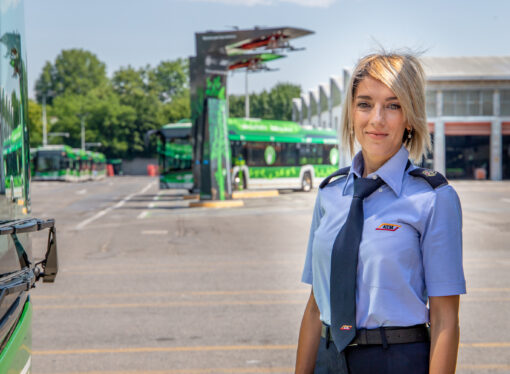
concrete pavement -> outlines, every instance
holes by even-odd
[[[292,373],[299,325],[310,288],[300,283],[300,279],[315,193],[288,192],[276,197],[245,200],[245,207],[227,209],[187,208],[188,202],[182,199],[182,191],[158,191],[156,179],[142,177],[117,177],[102,181],[72,184],[41,182],[32,184],[33,215],[57,218],[59,252],[61,269],[55,284],[39,284],[32,294],[34,305],[33,334],[33,372],[37,374],[89,373],[148,373],[152,374],[239,373]],[[510,299],[510,182],[456,182],[455,186],[461,198],[464,214],[464,261],[469,294],[461,299],[461,346],[458,373],[510,373],[510,341],[508,315]],[[44,248],[44,237],[34,239],[34,251]]]

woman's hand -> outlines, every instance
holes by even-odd
[[[438,296],[429,298],[430,306],[431,348],[430,353],[430,374],[451,374],[455,373],[459,341],[459,295],[452,296]]]
[[[316,303],[312,289],[303,317],[300,330],[297,352],[295,374],[312,374],[314,370],[317,352],[319,346],[322,324],[320,320],[320,312]]]

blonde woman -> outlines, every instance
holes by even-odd
[[[441,174],[415,166],[411,160],[419,161],[430,144],[425,112],[424,72],[416,57],[405,54],[372,54],[361,59],[354,70],[347,92],[342,123],[343,144],[353,155],[356,144],[362,149],[354,157],[351,167],[341,169],[323,181],[316,200],[302,281],[312,286],[300,329],[295,373],[405,374],[438,373],[455,373],[459,338],[459,295],[465,293],[465,282],[462,263],[462,216],[458,195]]]

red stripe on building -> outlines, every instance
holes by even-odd
[[[470,135],[481,135],[490,136],[491,132],[491,122],[449,122],[445,124],[445,135],[455,136]]]
[[[502,125],[502,135],[510,135],[510,122],[503,122]]]

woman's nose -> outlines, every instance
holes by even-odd
[[[384,123],[384,107],[380,105],[375,105],[373,109],[371,114],[370,123],[374,125],[380,125]]]

